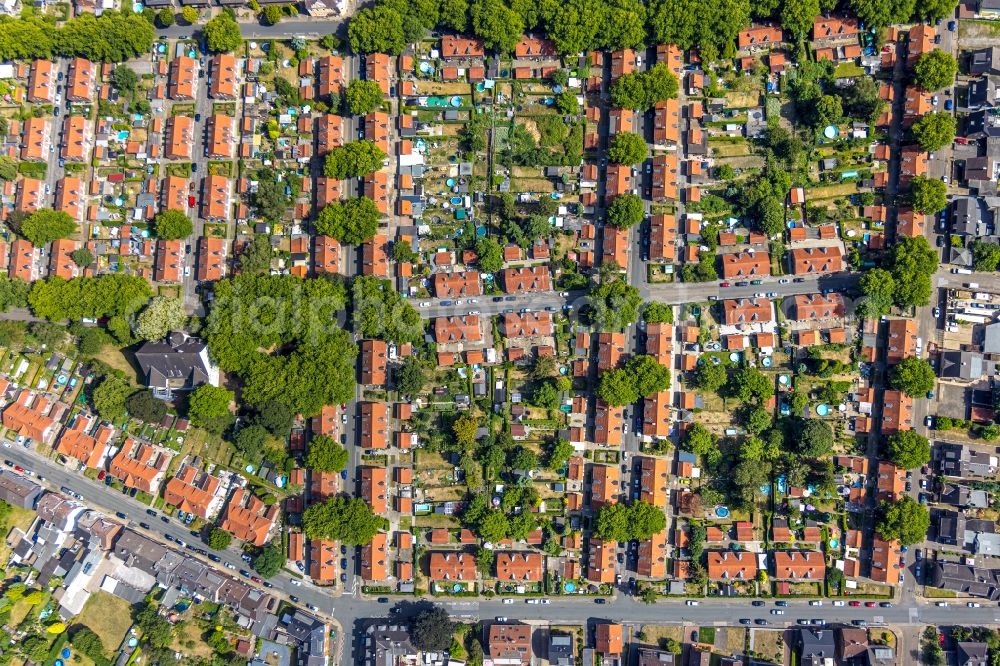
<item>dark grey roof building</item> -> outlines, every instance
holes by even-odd
[[[207,383],[217,386],[219,382],[219,372],[210,359],[206,343],[199,339],[187,336],[182,333],[172,332],[162,341],[145,343],[136,351],[135,356],[146,379],[147,387],[153,390],[157,397],[169,398],[174,391],[190,390]]]
[[[0,470],[0,499],[20,508],[34,509],[44,489],[26,477],[9,470]]]
[[[988,662],[988,648],[987,643],[966,641],[968,642],[958,642],[956,647],[957,666],[987,666]]]

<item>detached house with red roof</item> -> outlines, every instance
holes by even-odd
[[[48,442],[55,430],[56,422],[50,415],[52,407],[47,399],[29,390],[22,390],[14,403],[5,408],[2,415],[3,426],[33,441],[44,444]]]
[[[110,441],[114,435],[115,430],[111,426],[102,424],[94,428],[97,419],[93,415],[78,414],[68,428],[63,430],[56,447],[56,451],[61,454],[75,459],[90,468],[103,468]],[[7,424],[7,416],[4,412],[4,423]]]
[[[171,456],[165,452],[131,437],[127,437],[117,455],[113,458],[109,467],[108,473],[120,480],[126,488],[134,488],[154,496],[158,494],[159,487],[163,480]]]
[[[222,485],[220,478],[199,470],[195,467],[183,462],[176,475],[169,479],[165,484],[163,496],[166,503],[186,512],[197,516],[205,520],[211,520],[219,512],[225,500],[225,489]]]

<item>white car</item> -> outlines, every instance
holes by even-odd
[[[505,623],[509,619],[505,616],[497,616],[495,619],[496,622]]]
[[[755,298],[761,298],[765,297],[765,293],[763,292],[756,292],[754,295]]]
[[[419,303],[419,307],[423,308],[428,307],[432,304],[431,303],[426,301],[424,301]]]
[[[808,602],[810,606],[822,606],[823,604],[824,603],[820,600],[812,600]]]
[[[837,600],[833,601],[833,606],[837,607],[841,607],[845,606],[845,602],[841,600]]]
[[[470,304],[478,304],[478,299],[472,298],[473,299],[469,299],[468,302]]]
[[[789,279],[787,278],[782,278],[778,280],[779,284],[785,284],[789,283]]]
[[[695,600],[687,600],[685,605],[692,606],[697,606],[699,605],[699,601]]]
[[[540,600],[532,598],[528,598],[530,599],[526,599],[526,603],[532,605],[537,605],[539,601]]]
[[[301,582],[295,579],[291,579],[291,584],[295,586],[301,586]]]
[[[508,605],[513,604],[514,600],[510,598],[504,598],[502,601],[503,604]]]
[[[224,564],[225,568],[233,570],[237,569],[236,568],[234,565],[228,562],[225,562]]]
[[[937,608],[938,607],[948,607],[949,603],[945,601],[941,601],[936,603]]]
[[[973,608],[980,608],[981,604],[977,602],[968,602],[966,607]]]

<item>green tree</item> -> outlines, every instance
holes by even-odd
[[[619,77],[610,90],[611,102],[615,107],[637,110],[649,110],[658,102],[677,97],[679,85],[676,76],[670,71],[664,63],[658,63],[648,70],[635,72]]]
[[[422,391],[427,379],[423,365],[415,356],[409,356],[404,361],[402,365],[396,372],[395,377],[397,390],[402,394],[411,398],[416,396]]]
[[[158,296],[153,298],[138,316],[136,321],[135,332],[138,337],[145,340],[162,340],[169,332],[181,330],[187,321],[187,316],[180,299]]]
[[[905,358],[890,369],[889,374],[889,382],[891,387],[902,391],[911,397],[920,397],[934,389],[935,373],[929,362],[918,357],[912,356]]]
[[[243,273],[252,274],[266,272],[269,268],[274,252],[267,234],[254,234],[239,258],[239,264]]]
[[[95,258],[88,248],[78,248],[71,253],[71,257],[74,262],[81,270],[87,268],[93,264]]]
[[[510,521],[506,515],[501,511],[497,510],[489,510],[479,522],[477,526],[477,531],[481,539],[487,542],[495,543],[503,540],[509,537],[510,533]]]
[[[923,116],[913,125],[912,129],[914,136],[923,151],[932,152],[939,150],[951,144],[955,136],[957,125],[955,116],[947,112],[933,112]]]
[[[355,13],[348,26],[348,37],[352,52],[358,53],[386,53],[397,55],[403,51],[406,45],[406,41],[403,30],[403,19],[399,12],[385,4],[379,4],[372,7],[364,7]]]
[[[743,364],[728,376],[727,394],[744,402],[755,399],[760,403],[768,401],[774,394],[773,380],[753,366]]]
[[[191,393],[188,403],[188,414],[193,424],[214,433],[218,434],[231,424],[234,418],[229,406],[234,402],[234,393],[222,387],[217,387],[210,384],[202,384]]]
[[[705,362],[698,366],[696,370],[693,378],[695,386],[707,392],[718,392],[727,382],[728,378],[728,374],[724,366]]]
[[[681,442],[681,448],[685,450],[696,454],[700,456],[710,456],[718,451],[718,437],[702,425],[696,423],[688,429],[683,440]]]
[[[888,262],[895,281],[895,302],[902,307],[920,307],[928,304],[931,293],[931,277],[936,271],[938,263],[938,255],[923,235],[915,238],[900,236],[892,248]]]
[[[236,435],[234,443],[237,449],[249,460],[256,460],[260,455],[269,437],[267,429],[260,425],[256,424],[252,424],[239,430]]]
[[[996,271],[1000,262],[1000,246],[992,243],[985,243],[978,240],[974,240],[968,245],[973,254],[974,265],[973,268],[976,272],[989,272]]]
[[[645,161],[648,156],[648,148],[644,139],[637,134],[629,132],[618,132],[612,139],[608,148],[607,157],[613,164],[636,165]]]
[[[561,438],[555,438],[551,442],[546,455],[546,465],[550,470],[559,471],[565,467],[570,457],[575,453],[575,449],[571,443],[565,439]]]
[[[271,222],[278,222],[283,218],[290,202],[285,193],[286,184],[279,180],[279,174],[271,168],[267,167],[259,171],[257,175],[258,188],[250,195],[250,203],[260,216]]]
[[[525,27],[523,17],[506,2],[502,0],[472,0],[470,10],[472,32],[482,40],[487,49],[499,54],[508,54],[512,53],[523,34]]]
[[[380,86],[377,81],[354,79],[346,88],[345,95],[350,113],[354,115],[363,116],[379,108],[383,100],[383,94]]]
[[[342,180],[349,177],[360,177],[380,169],[386,157],[385,153],[373,142],[366,140],[360,140],[351,142],[333,149],[327,155],[324,170],[325,176]]]
[[[126,415],[125,401],[134,390],[127,380],[119,374],[106,374],[93,390],[92,399],[93,405],[102,420],[116,422],[123,420]]]
[[[142,639],[145,643],[154,648],[161,649],[169,645],[173,638],[173,626],[166,618],[159,614],[159,603],[153,600],[149,600],[135,614],[135,622],[141,631]]]
[[[194,231],[194,226],[190,218],[181,212],[176,210],[169,209],[161,212],[154,218],[154,227],[155,233],[160,239],[171,240],[183,239],[191,236]]]
[[[741,419],[748,431],[754,434],[759,434],[771,426],[772,420],[771,414],[763,407],[759,405],[748,405],[742,410]]]
[[[905,469],[913,469],[929,463],[931,456],[931,449],[928,439],[912,429],[895,433],[888,438],[886,448],[887,458],[896,465]]]
[[[475,441],[476,433],[479,427],[479,420],[475,417],[471,415],[463,415],[456,419],[453,424],[452,429],[457,441],[461,445],[466,445],[471,444]]]
[[[562,115],[576,115],[580,112],[579,104],[576,93],[569,89],[565,89],[556,95],[555,102],[556,107]]]
[[[415,647],[425,651],[444,652],[450,648],[455,630],[455,625],[451,620],[448,612],[443,606],[435,605],[412,616],[409,627],[410,637]]]
[[[613,263],[606,263],[601,267],[599,282],[593,285],[589,292],[591,317],[595,325],[602,330],[620,330],[637,321],[642,301],[638,288],[629,285]]]
[[[536,386],[532,395],[532,400],[535,405],[542,408],[551,410],[557,408],[559,403],[559,395],[552,381],[545,381],[540,383]]]
[[[243,44],[239,26],[230,13],[223,12],[208,21],[203,30],[208,50],[215,53],[235,51]]]
[[[174,17],[174,12],[172,8],[169,7],[165,7],[156,13],[156,25],[161,28],[168,28],[174,24],[176,20]]]
[[[304,533],[311,539],[328,539],[340,541],[349,546],[358,546],[370,543],[374,536],[384,525],[384,519],[374,514],[370,506],[362,498],[348,498],[344,496],[337,496],[311,506],[304,512],[302,521]]]
[[[285,555],[279,540],[276,539],[269,542],[262,547],[252,561],[252,567],[261,577],[267,579],[277,575],[283,566],[285,561]]]
[[[349,458],[349,453],[332,438],[322,435],[317,435],[311,439],[305,465],[310,469],[322,472],[340,472],[346,468]]]
[[[798,420],[798,435],[797,446],[800,453],[804,456],[815,458],[820,458],[826,456],[832,451],[834,443],[834,433],[830,425],[825,421],[810,418]]]
[[[806,39],[815,19],[821,13],[819,0],[782,0],[780,11],[779,20],[783,28],[800,40]]]
[[[316,223],[317,231],[324,235],[330,236],[344,243],[359,245],[372,239],[377,232],[381,214],[375,202],[368,198],[362,197],[329,204],[320,211]]]
[[[227,531],[218,527],[213,527],[209,532],[207,540],[207,545],[214,550],[224,550],[229,547],[232,540],[232,535]]]
[[[503,254],[503,250],[497,241],[491,237],[484,237],[476,241],[475,251],[478,256],[478,263],[482,272],[487,273],[494,273],[498,271],[502,268],[504,263]]]
[[[112,84],[123,94],[128,95],[134,92],[138,86],[139,78],[136,72],[126,65],[117,65],[112,72]]]
[[[77,231],[78,227],[77,222],[65,212],[48,209],[40,209],[30,215],[22,225],[20,233],[30,242],[37,247],[42,246],[55,240],[67,238]]]
[[[637,501],[629,505],[619,503],[603,506],[596,517],[594,535],[604,541],[615,541],[646,540],[654,534],[664,531],[666,525],[666,519],[662,510],[646,502]]]
[[[254,418],[254,423],[262,426],[270,432],[275,437],[282,439],[289,435],[295,416],[293,412],[286,403],[280,400],[274,399],[263,404]]]
[[[166,414],[166,406],[163,401],[159,400],[153,396],[152,392],[148,390],[141,390],[132,394],[125,400],[125,406],[130,416],[137,418],[147,423],[156,424],[160,422]]]
[[[264,22],[268,25],[275,25],[280,22],[283,14],[280,6],[274,5],[269,5],[264,8],[263,14]]]
[[[0,156],[0,180],[2,180],[10,182],[16,180],[18,172],[17,170],[18,166],[16,161],[13,158],[5,156]]]
[[[668,323],[672,324],[674,320],[673,310],[672,306],[663,303],[655,302],[649,302],[644,308],[642,314],[643,320],[650,325],[662,323]]]
[[[894,276],[889,271],[881,268],[873,268],[862,274],[859,284],[864,297],[860,310],[864,317],[876,319],[888,313],[891,309],[896,288]]]
[[[920,55],[914,67],[914,82],[923,90],[929,92],[937,92],[953,84],[958,70],[957,62],[950,52],[939,49],[934,49]]]
[[[902,546],[910,546],[925,540],[930,526],[930,518],[928,510],[908,495],[904,496],[895,502],[883,500],[879,505],[876,523],[876,532],[883,538],[887,540],[898,540]]]
[[[597,392],[600,398],[612,406],[619,407],[634,403],[643,397],[647,397],[668,388],[670,383],[669,370],[660,364],[651,356],[643,355],[631,358],[623,368],[606,370],[601,376]]]
[[[194,25],[193,24],[197,23],[200,17],[199,12],[195,7],[190,6],[186,6],[182,8],[182,17],[186,23]]]

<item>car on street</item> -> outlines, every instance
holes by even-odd
[[[228,562],[224,562],[225,569],[226,568],[231,570],[235,570],[236,568],[234,565]]]
[[[789,279],[787,278],[782,278],[778,280],[779,284],[787,284],[789,283]]]
[[[753,621],[749,618],[741,618],[738,622],[742,625],[751,625]]]
[[[598,598],[594,600],[595,604],[600,604],[602,605],[606,603],[606,599],[602,598]]]
[[[162,523],[168,523],[170,522],[168,517],[166,516],[161,516],[160,518]]]
[[[855,619],[851,621],[854,626],[856,626],[862,627],[866,626],[866,621],[862,619]]]
[[[699,601],[690,599],[686,601],[686,605],[691,606],[695,606],[699,605]]]
[[[140,527],[147,530],[151,529],[148,523],[142,522],[139,523]]]
[[[948,607],[949,603],[945,601],[940,601],[936,603],[937,608],[938,607]]]
[[[876,607],[877,606],[876,602],[870,601],[866,602],[865,603],[865,607],[872,608]]]
[[[298,603],[300,600],[297,596],[291,595],[289,595],[289,599],[294,603]]]
[[[510,605],[514,603],[514,600],[511,598],[503,598],[502,603],[506,605]]]
[[[770,613],[773,615],[784,615],[785,611],[781,609],[771,609]]]
[[[879,607],[884,608],[892,608],[893,604],[890,602],[881,602],[880,604],[879,602]]]
[[[293,579],[290,581],[293,586],[301,586],[301,582],[295,579]]]
[[[728,282],[722,282],[720,285],[720,287],[722,287],[726,288],[731,286],[732,285]]]
[[[971,602],[971,601],[967,603],[967,607],[972,608],[980,608],[981,604],[977,602]]]
[[[154,518],[158,516],[157,512],[151,509],[147,509],[146,512],[148,516],[154,517]]]
[[[809,603],[810,606],[822,606],[823,602],[820,600],[810,600]]]
[[[221,558],[219,556],[212,554],[210,554],[207,556],[210,561],[217,562],[215,563],[221,562]]]
[[[765,605],[765,602],[760,600],[756,600],[752,602],[752,606],[756,607],[760,607]]]
[[[755,619],[755,624],[762,626],[770,625],[768,620],[761,618],[757,618],[759,619]]]
[[[859,601],[853,600],[849,602],[849,606],[852,607],[857,607],[861,606],[861,602]]]
[[[389,603],[389,598],[385,597],[379,597],[377,600],[378,603],[383,604]]]
[[[838,607],[840,607],[845,606],[845,602],[841,600],[837,600],[833,601],[833,606]]]
[[[786,607],[788,606],[788,602],[783,600],[779,600],[775,602],[775,605],[781,607]]]
[[[119,518],[125,520],[127,520],[127,516],[125,513],[118,511],[115,515]]]

